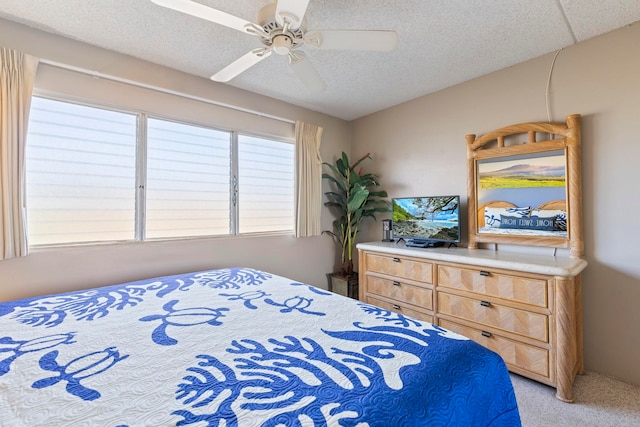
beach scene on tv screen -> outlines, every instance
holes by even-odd
[[[418,239],[448,241],[457,241],[459,236],[458,204],[459,200],[457,196],[443,196],[441,197],[422,197],[393,199],[393,210],[392,215],[394,236]]]

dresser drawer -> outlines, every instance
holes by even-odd
[[[366,267],[368,272],[376,272],[400,278],[408,279],[428,283],[433,283],[433,263],[399,257],[388,256],[371,253],[366,253],[365,256]]]
[[[480,270],[468,269],[443,265],[439,265],[438,270],[438,285],[496,297],[542,307],[548,307],[548,280],[531,278]]]
[[[484,325],[532,338],[544,342],[548,342],[548,316],[541,314],[529,312],[525,310],[517,309],[472,298],[449,294],[445,292],[438,292],[438,312],[477,323],[480,329]]]
[[[365,296],[365,302],[387,310],[392,311],[430,323],[433,323],[434,320],[433,315],[416,310],[406,305],[399,302],[397,303],[392,303],[375,298],[370,296]]]
[[[499,354],[507,364],[547,378],[550,376],[549,368],[550,363],[548,350],[540,348],[506,338],[477,329],[469,327],[445,320],[441,318],[439,325],[447,329],[465,336]]]
[[[366,289],[368,293],[374,294],[409,304],[425,308],[429,310],[433,310],[433,290],[412,284],[402,283],[404,282],[390,280],[375,276],[368,275]]]

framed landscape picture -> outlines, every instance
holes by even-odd
[[[478,162],[478,170],[479,190],[506,188],[528,188],[551,187],[564,187],[566,183],[566,161],[564,153],[562,152],[550,156],[538,157],[513,157],[487,160],[482,162]]]

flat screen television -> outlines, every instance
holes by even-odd
[[[460,196],[425,196],[419,197],[392,198],[392,230],[394,239],[403,239],[407,246],[419,247],[442,246],[446,244],[454,244],[460,242],[460,227],[459,208]]]

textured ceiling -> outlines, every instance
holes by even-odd
[[[228,84],[347,120],[353,119],[530,59],[624,26],[640,20],[640,1],[633,0],[311,0],[306,15],[306,28],[311,29],[394,29],[398,34],[398,47],[390,52],[360,52],[316,49],[307,45],[302,48],[327,84],[327,89],[319,94],[310,93],[297,79],[282,56],[273,55],[232,80]],[[161,7],[147,0],[1,0],[0,17],[40,29],[207,78],[247,52],[262,45],[256,38],[238,31]],[[196,0],[254,23],[258,11],[271,0]]]

